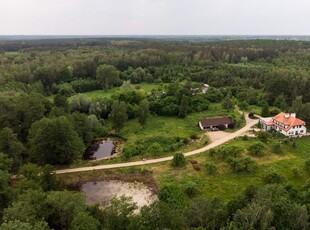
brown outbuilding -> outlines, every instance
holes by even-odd
[[[229,126],[233,125],[233,121],[227,117],[220,117],[216,118],[206,118],[200,121],[199,120],[199,125],[202,130],[209,130],[207,129],[214,130],[218,130],[222,127],[228,128]]]

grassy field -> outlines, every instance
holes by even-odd
[[[194,141],[189,141],[189,143],[174,151],[165,151],[156,156],[151,155],[146,152],[129,159],[124,159],[121,157],[117,157],[94,162],[92,161],[79,161],[69,166],[72,168],[77,167],[98,165],[103,164],[111,164],[115,163],[141,160],[144,156],[149,159],[167,156],[179,151],[185,152],[200,148],[204,146],[209,142],[208,138],[198,126],[198,121],[206,117],[223,116],[234,115],[240,122],[240,127],[236,127],[232,130],[228,129],[226,130],[230,132],[239,129],[245,125],[245,123],[240,114],[235,111],[231,111],[227,112],[226,110],[222,109],[221,104],[211,104],[209,110],[201,112],[189,114],[187,117],[183,119],[176,117],[150,116],[147,121],[147,122],[143,127],[139,124],[137,119],[128,120],[121,132],[121,136],[125,139],[120,149],[127,145],[133,144],[134,146],[137,141],[142,141],[151,138],[156,137],[160,139],[171,138],[171,137],[191,140],[191,135],[195,134],[199,138]],[[111,126],[111,121],[107,120],[107,126]]]
[[[89,92],[81,93],[83,94],[87,96],[87,97],[91,99],[101,97],[110,98],[113,93],[121,89],[119,88],[121,87],[117,87],[107,90],[97,90]],[[157,89],[161,87],[160,84],[154,84],[142,83],[140,84],[133,84],[133,87],[138,88],[145,91],[145,92],[149,92],[154,89],[156,90]]]
[[[283,153],[279,155],[273,153],[269,144],[267,144],[266,155],[259,157],[253,157],[258,165],[258,170],[253,173],[244,173],[246,172],[236,173],[232,172],[224,160],[216,159],[211,159],[207,152],[193,156],[187,159],[197,160],[201,167],[201,171],[195,171],[189,163],[184,168],[173,168],[170,161],[157,164],[126,168],[105,170],[85,172],[71,174],[64,176],[60,176],[67,184],[71,184],[89,181],[99,180],[101,178],[115,176],[122,180],[122,177],[129,178],[134,178],[139,175],[139,181],[150,179],[150,175],[155,179],[156,187],[160,189],[165,186],[176,186],[184,190],[189,186],[196,185],[199,190],[200,194],[204,195],[210,198],[217,197],[222,199],[227,202],[231,199],[241,194],[248,185],[253,185],[260,186],[264,184],[262,177],[270,170],[277,172],[285,178],[284,184],[292,185],[295,189],[302,190],[304,185],[308,181],[309,175],[305,170],[304,166],[306,160],[310,159],[310,137],[305,137],[296,140],[296,148],[292,147],[291,142],[281,144]],[[246,148],[257,139],[251,138],[244,140],[238,138],[224,145],[224,146],[235,145]],[[218,169],[217,173],[213,175],[209,175],[204,167],[204,162],[212,162],[216,165]],[[300,173],[298,177],[294,176],[291,168],[297,167]],[[248,155],[245,151],[244,155]]]
[[[292,185],[297,189],[301,190],[309,177],[304,168],[304,162],[310,158],[310,137],[305,137],[297,140],[297,147],[293,148],[290,143],[281,145],[283,152],[282,154],[276,154],[272,153],[271,145],[267,143],[266,155],[259,157],[253,157],[258,164],[258,170],[253,173],[245,173],[247,172],[236,173],[232,172],[230,168],[224,160],[210,158],[206,152],[189,158],[190,159],[197,160],[201,167],[201,171],[195,171],[190,164],[181,169],[173,169],[168,161],[168,163],[149,167],[161,187],[168,185],[175,185],[184,188],[190,183],[195,183],[199,189],[201,193],[210,197],[218,197],[227,201],[233,197],[237,196],[242,191],[250,184],[257,185],[263,185],[263,178],[267,171],[275,171],[285,178],[285,183]],[[223,145],[236,145],[246,148],[256,140],[252,137],[246,141],[239,138]],[[212,175],[209,175],[204,167],[205,162],[212,162],[216,165],[218,170],[216,174]],[[293,167],[298,167],[300,174],[297,178],[292,171]]]

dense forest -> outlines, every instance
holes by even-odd
[[[236,105],[244,111],[259,110],[262,116],[273,116],[281,111],[297,113],[298,117],[310,124],[310,42],[300,41],[248,40],[200,42],[142,39],[85,38],[81,39],[64,39],[13,41],[0,41],[0,229],[309,229],[310,194],[309,183],[300,191],[287,184],[282,184],[278,174],[270,174],[263,187],[249,186],[236,198],[227,202],[217,198],[209,198],[197,193],[196,188],[190,186],[184,190],[173,187],[162,187],[159,193],[160,200],[136,213],[136,206],[126,198],[114,199],[109,207],[103,210],[96,205],[86,206],[84,197],[81,193],[68,191],[66,185],[52,173],[58,167],[67,166],[81,159],[85,150],[95,138],[113,135],[127,141],[122,132],[129,120],[136,120],[142,128],[150,117],[170,117],[183,120],[190,114],[209,110],[210,106],[220,104],[223,110],[232,111]],[[189,142],[190,137],[178,136],[159,140],[151,139],[139,140],[124,147],[123,152],[125,161],[146,151],[157,152],[176,151]],[[111,93],[110,97],[89,98],[82,93],[99,90]],[[159,89],[145,92],[138,84],[157,84]],[[241,122],[231,113],[235,126],[240,128]],[[206,94],[199,91],[206,84],[209,88]],[[19,180],[12,180],[12,175],[18,175]],[[245,160],[234,164],[249,164]],[[305,166],[310,167],[309,161]]]

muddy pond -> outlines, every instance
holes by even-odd
[[[116,144],[117,141],[110,138],[102,140],[94,140],[91,144],[86,150],[83,157],[84,160],[97,160],[101,159],[110,158],[115,154]]]
[[[151,204],[158,199],[157,195],[156,195],[144,184],[140,182],[127,182],[116,180],[108,180],[110,181],[92,182],[87,182],[81,186],[81,191],[86,194],[86,204],[92,204],[99,203],[100,206],[104,208],[108,205],[110,200],[114,197],[119,197],[123,196],[132,197],[133,202],[140,208],[146,205],[150,205]]]

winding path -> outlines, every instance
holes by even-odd
[[[107,169],[119,168],[144,165],[158,163],[172,160],[173,156],[170,156],[166,157],[155,159],[137,161],[133,162],[122,163],[103,165],[85,167],[68,169],[59,170],[55,170],[56,174],[61,174],[79,172]],[[253,125],[257,124],[258,120],[255,120],[248,118],[247,113],[245,116],[247,125],[245,126],[239,130],[213,142],[210,144],[202,148],[188,152],[184,153],[185,156],[190,156],[204,152],[210,149],[218,146],[246,133]]]

